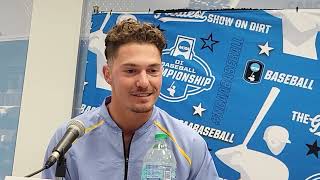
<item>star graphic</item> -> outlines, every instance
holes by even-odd
[[[207,109],[205,109],[201,107],[201,102],[198,106],[193,106],[194,110],[193,116],[194,115],[198,114],[201,118],[202,116],[202,112],[206,110]]]
[[[207,39],[203,38],[200,38],[203,42],[204,43],[202,47],[201,48],[201,49],[208,48],[209,48],[212,53],[213,51],[213,45],[218,43],[220,41],[214,40],[213,39],[212,32]]]
[[[160,30],[162,32],[166,31],[163,29],[161,29],[160,25],[157,25],[156,28]]]
[[[318,147],[317,143],[317,139],[312,145],[308,144],[305,145],[309,148],[309,151],[307,152],[307,156],[311,154],[314,154],[318,159],[318,152],[320,151],[320,147]]]
[[[263,54],[263,53],[267,55],[268,57],[269,55],[269,51],[273,50],[275,48],[269,47],[269,45],[267,41],[264,45],[258,45],[261,50],[260,50],[259,54]]]

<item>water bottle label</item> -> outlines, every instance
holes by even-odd
[[[176,180],[176,176],[175,169],[170,166],[154,165],[146,165],[143,169],[142,175],[142,179],[145,180]]]
[[[171,173],[171,169],[167,170],[165,170],[164,173],[164,178],[162,179],[167,180],[172,180],[172,179],[171,175],[172,177]]]

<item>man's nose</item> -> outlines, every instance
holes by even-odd
[[[148,74],[144,71],[142,71],[137,78],[136,85],[138,87],[143,88],[147,88],[149,84]]]

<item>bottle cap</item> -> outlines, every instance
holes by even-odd
[[[168,135],[167,137],[167,134],[163,133],[159,132],[161,133],[157,133],[155,136],[155,140],[167,139]]]

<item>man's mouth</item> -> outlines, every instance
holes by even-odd
[[[138,97],[147,97],[151,95],[153,93],[134,93],[131,95]]]

